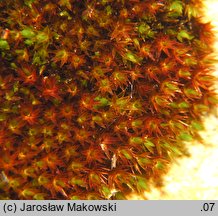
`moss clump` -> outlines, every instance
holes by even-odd
[[[157,181],[166,170],[172,158],[185,154],[184,142],[199,138],[196,132],[202,129],[201,116],[210,111],[211,107],[217,103],[216,95],[212,87],[214,79],[211,74],[214,60],[210,56],[212,51],[213,34],[209,23],[202,23],[199,17],[201,13],[201,0],[182,1],[176,0],[146,1],[105,0],[99,1],[57,0],[9,0],[0,2],[1,19],[0,36],[0,151],[0,199],[126,199],[126,195],[132,192],[141,194],[149,188],[148,180],[152,178]]]

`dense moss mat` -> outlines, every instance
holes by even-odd
[[[172,159],[186,154],[184,142],[200,138],[196,133],[203,129],[201,116],[209,111],[217,102],[216,94],[212,87],[215,78],[212,76],[214,60],[211,56],[214,37],[210,23],[201,23],[202,3],[198,0],[162,0],[158,1],[136,0],[106,0],[94,1],[82,0],[1,0],[0,5],[0,150],[0,199],[126,199],[127,194],[132,192],[140,194],[149,189],[148,181],[160,182],[161,175],[166,172]]]

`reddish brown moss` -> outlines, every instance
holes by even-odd
[[[212,87],[214,80],[212,75],[213,67],[212,51],[213,34],[209,23],[203,24],[200,20],[201,1],[197,0],[184,1],[174,0],[149,1],[132,0],[126,1],[104,0],[100,1],[54,0],[9,0],[0,2],[1,19],[0,36],[0,174],[0,199],[125,199],[127,194],[133,192],[141,194],[149,188],[148,180],[152,178],[159,182],[162,173],[166,172],[172,158],[182,155],[186,153],[183,142],[198,139],[197,131],[202,129],[201,116],[210,111],[211,107],[217,103],[216,95]]]

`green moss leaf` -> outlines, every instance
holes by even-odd
[[[143,123],[143,121],[139,119],[132,121],[132,123],[131,124],[133,128],[141,127]]]
[[[182,153],[178,147],[171,144],[172,143],[165,142],[162,144],[164,148],[168,150],[170,153],[174,153],[174,155],[182,155]]]
[[[102,192],[105,198],[109,198],[111,194],[111,189],[110,191],[109,187],[105,186],[102,186],[101,190],[100,188],[101,194]]]
[[[204,128],[203,124],[200,122],[195,120],[194,119],[191,123],[192,128],[196,130],[203,130]]]
[[[194,108],[195,113],[201,113],[208,112],[209,108],[207,105],[201,104],[196,104],[195,103]]]
[[[131,63],[139,64],[142,59],[137,56],[133,53],[132,52],[128,52],[128,54],[127,52],[125,56],[126,60],[133,62]]]
[[[35,32],[30,28],[25,28],[27,29],[23,29],[21,32],[21,34],[24,38],[31,39],[34,37],[35,37]]]
[[[47,178],[43,176],[39,176],[38,181],[38,182],[40,185],[44,185],[48,183],[50,180]]]
[[[191,73],[189,71],[180,69],[178,72],[179,77],[186,78],[190,78],[191,77]]]
[[[86,187],[85,181],[84,180],[79,178],[73,177],[70,182],[72,185],[77,185],[81,187]]]
[[[137,181],[136,186],[138,191],[141,192],[148,189],[147,182],[145,178],[140,176],[137,176],[136,181]]]
[[[38,193],[34,195],[33,198],[33,199],[38,200],[45,200],[45,194],[41,193]]]
[[[155,145],[152,141],[148,140],[147,140],[144,142],[144,146],[150,151],[148,152],[154,153],[153,147],[154,149]]]
[[[185,96],[192,97],[196,97],[200,96],[200,93],[194,89],[192,88],[187,88],[183,90],[185,91],[183,92],[187,95]]]
[[[180,103],[179,102],[178,107],[182,109],[186,109],[190,107],[190,104],[187,102],[184,101]]]
[[[131,137],[130,139],[130,143],[133,144],[142,144],[143,143],[143,139],[140,137]]]
[[[186,132],[181,132],[183,133],[180,133],[179,137],[181,140],[188,141],[192,141],[193,139],[192,135],[190,135],[190,134]]]
[[[145,34],[148,30],[149,29],[151,28],[147,25],[148,24],[143,23],[139,25],[138,28],[138,32],[141,34]]]
[[[160,170],[164,169],[164,165],[161,161],[157,161],[156,166],[155,164],[155,168],[159,169]]]
[[[10,47],[7,41],[3,39],[0,39],[0,50],[9,50],[10,48]]]
[[[70,197],[70,200],[80,200],[80,197],[76,195],[74,195]]]
[[[142,38],[153,38],[155,34],[155,33],[149,25],[145,23],[141,23],[138,27],[138,29],[137,27],[139,35],[141,35]]]
[[[210,96],[208,97],[208,101],[212,104],[217,105],[218,103],[218,96],[216,95],[212,96]]]
[[[114,195],[115,200],[126,200],[126,198],[124,194],[125,193],[120,192],[116,192]]]
[[[31,189],[25,189],[22,191],[22,195],[25,197],[34,196],[35,194],[35,192]]]
[[[125,157],[126,159],[131,160],[132,158],[132,157],[127,150],[121,150],[121,152]]]
[[[34,44],[34,41],[30,40],[32,39],[27,39],[23,42],[27,45],[30,46]]]
[[[97,107],[101,106],[100,107],[108,106],[110,103],[108,99],[104,97],[98,96],[93,100],[100,102],[99,103],[97,106]]]
[[[145,157],[140,157],[138,158],[137,159],[138,163],[141,167],[145,167],[152,162],[147,158]]]
[[[177,39],[181,42],[183,42],[184,39],[191,40],[195,37],[189,33],[185,30],[181,30],[177,35]]]
[[[31,8],[32,8],[32,2],[33,4],[35,0],[24,0],[24,4]]]
[[[175,12],[179,15],[182,15],[183,11],[183,3],[181,1],[175,0],[177,1],[174,1],[170,4],[169,9],[171,11]]]
[[[36,39],[38,43],[43,43],[48,42],[49,37],[48,36],[47,34],[43,32],[39,32],[36,36]]]

